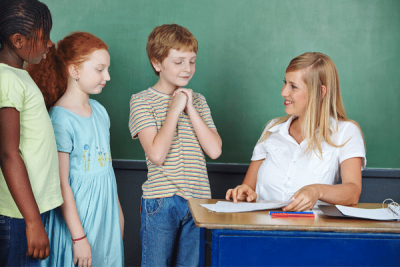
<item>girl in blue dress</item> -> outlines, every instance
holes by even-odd
[[[43,93],[49,111],[55,134],[58,152],[61,186],[64,203],[60,208],[50,213],[44,224],[49,236],[51,247],[51,253],[48,259],[42,262],[42,266],[124,266],[122,241],[124,220],[117,193],[116,181],[111,161],[109,128],[110,124],[109,117],[104,107],[96,101],[89,98],[89,94],[99,94],[110,79],[108,70],[110,63],[110,58],[107,46],[104,42],[90,33],[82,32],[75,32],[58,42],[57,49],[52,47],[47,57],[46,63],[29,67],[29,72]]]

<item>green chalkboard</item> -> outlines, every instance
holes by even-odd
[[[155,84],[157,79],[148,61],[145,48],[148,36],[154,27],[166,23],[176,23],[187,27],[196,37],[199,42],[198,58],[196,62],[196,73],[188,86],[206,97],[216,125],[223,141],[223,154],[216,162],[229,163],[249,163],[254,146],[266,122],[275,117],[285,115],[283,101],[280,95],[285,68],[292,58],[308,51],[317,51],[329,55],[337,65],[341,81],[342,93],[348,117],[357,121],[362,128],[367,145],[368,167],[381,168],[400,168],[400,81],[400,0],[394,0],[229,0],[175,1],[153,0],[71,0],[67,1],[44,0],[52,12],[54,24],[51,36],[54,41],[58,41],[70,32],[79,30],[88,31],[108,42],[111,59],[111,80],[100,95],[92,96],[105,106],[111,118],[111,148],[114,159],[145,160],[144,153],[138,140],[131,140],[128,125],[130,96]]]

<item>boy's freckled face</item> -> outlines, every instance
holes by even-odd
[[[175,49],[170,49],[168,57],[163,60],[162,64],[157,64],[156,70],[161,74],[159,76],[163,83],[167,83],[178,88],[179,87],[186,86],[195,73],[195,67],[196,53],[192,52],[185,52],[179,51]]]

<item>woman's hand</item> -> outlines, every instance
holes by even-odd
[[[90,267],[92,264],[92,260],[91,247],[86,237],[84,239],[77,241],[73,244],[73,262],[75,267],[78,261],[78,267]]]
[[[254,201],[257,199],[257,195],[252,188],[245,184],[242,184],[233,189],[229,189],[226,194],[226,200],[230,200],[231,197],[235,204],[239,200],[245,200],[248,202]]]
[[[289,205],[283,208],[283,211],[300,211],[309,210],[313,208],[316,203],[319,198],[320,200],[320,191],[317,184],[313,184],[313,185],[304,186],[294,194],[292,198],[294,199]]]

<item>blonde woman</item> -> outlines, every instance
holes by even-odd
[[[259,141],[254,148],[252,160],[242,185],[227,191],[226,199],[251,201],[258,200],[266,200],[283,201],[294,199],[283,211],[300,211],[312,209],[318,200],[334,204],[349,205],[358,203],[361,192],[362,169],[366,167],[365,146],[363,136],[360,128],[356,122],[347,119],[341,98],[338,72],[332,60],[327,56],[321,53],[313,53],[309,52],[294,58],[287,68],[281,95],[284,99],[285,112],[289,115],[274,119],[268,123]],[[341,184],[336,184],[341,177]]]

